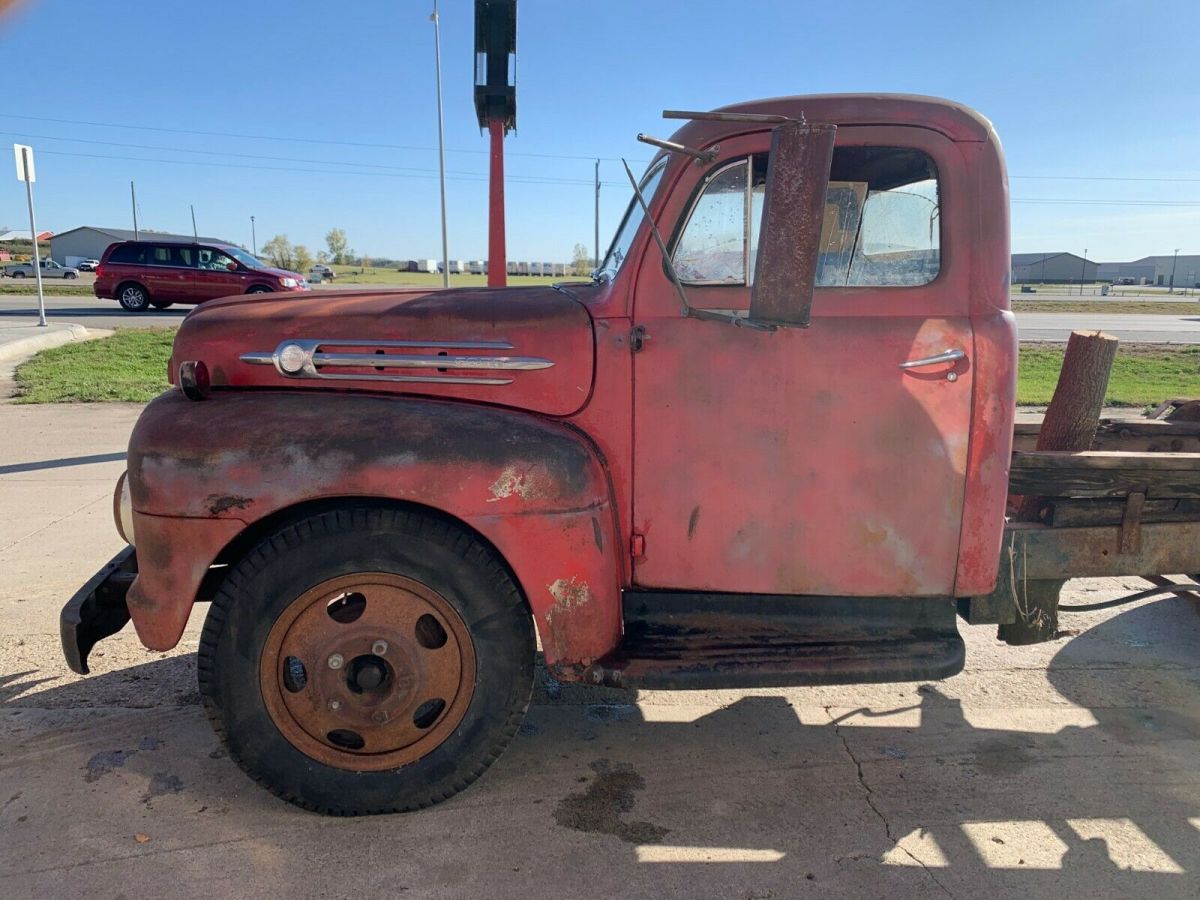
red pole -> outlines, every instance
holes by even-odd
[[[490,156],[489,233],[488,287],[505,287],[507,283],[504,196],[504,170],[503,155],[504,121],[499,118],[490,118],[489,122],[490,142]]]

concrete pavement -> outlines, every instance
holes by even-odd
[[[945,683],[631,695],[539,681],[527,721],[510,749],[482,779],[455,799],[419,814],[347,820],[322,818],[290,807],[251,783],[222,752],[197,701],[194,652],[204,609],[196,609],[180,647],[170,653],[147,653],[128,629],[99,646],[90,678],[71,675],[58,651],[57,614],[70,593],[121,547],[111,523],[110,500],[137,405],[0,406],[0,646],[0,896],[215,897],[616,897],[760,898],[821,897],[1196,897],[1200,869],[1200,610],[1187,601],[1169,599],[1067,618],[1071,635],[1048,645],[1014,649],[995,643],[992,628],[966,628],[968,668]],[[1069,586],[1074,600],[1114,597],[1144,581],[1083,580]]]

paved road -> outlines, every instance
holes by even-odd
[[[1070,635],[1047,645],[1012,649],[995,643],[993,627],[965,628],[969,667],[942,683],[631,695],[539,682],[526,724],[501,760],[465,793],[431,810],[405,815],[339,821],[300,812],[252,784],[220,748],[205,719],[195,688],[195,650],[204,608],[197,608],[180,647],[168,653],[147,653],[129,628],[97,648],[90,677],[72,676],[58,655],[57,614],[66,597],[118,549],[109,504],[136,405],[31,406],[0,405],[0,688],[0,895],[8,900],[60,896],[212,898],[384,896],[540,900],[553,897],[821,898],[1194,898],[1200,878],[1200,609],[1173,598],[1072,618]],[[1144,581],[1075,581],[1068,596],[1100,601]]]
[[[1151,315],[1080,313],[1017,313],[1022,340],[1065,341],[1073,329],[1102,329],[1125,341],[1200,343],[1200,309],[1193,315]],[[136,327],[140,328],[176,326],[191,307],[183,306],[132,314],[121,309],[116,302],[85,297],[48,297],[47,304],[48,315],[52,320],[76,322],[90,328]],[[22,319],[36,316],[36,301],[31,297],[0,295],[0,321],[6,318]]]
[[[1186,343],[1200,343],[1200,309],[1195,314],[1181,315],[1070,313],[1016,313],[1021,340],[1034,341],[1066,341],[1072,330],[1102,330],[1117,337],[1123,342]]]

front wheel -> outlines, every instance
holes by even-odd
[[[270,288],[262,285],[258,285],[251,288],[246,292],[249,294],[259,294],[272,292]]]
[[[73,280],[77,278],[77,274],[69,272],[64,274],[64,278],[68,280]]]
[[[289,525],[263,541],[232,567],[210,609],[201,639],[198,664],[200,688],[210,718],[236,763],[282,798],[307,809],[341,815],[404,811],[432,805],[464,789],[497,758],[519,727],[531,692],[534,652],[531,620],[519,591],[496,554],[454,523],[425,514],[380,507],[355,507],[323,513]]]

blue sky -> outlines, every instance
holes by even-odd
[[[602,157],[601,238],[606,243],[629,196],[618,158],[649,159],[635,133],[670,134],[662,108],[705,108],[754,97],[837,91],[894,91],[946,96],[973,106],[993,120],[1004,142],[1012,181],[1014,251],[1087,250],[1090,258],[1117,260],[1173,251],[1200,253],[1200,54],[1200,4],[1194,2],[816,3],[776,0],[648,2],[644,0],[520,0],[518,20],[518,130],[507,142],[509,258],[566,261],[575,243],[592,244],[592,158]],[[329,227],[342,227],[358,251],[398,258],[439,256],[432,0],[362,0],[336,5],[314,0],[213,1],[200,5],[158,1],[22,0],[0,20],[0,58],[6,86],[0,105],[0,143],[27,142],[37,149],[39,227],[58,231],[84,224],[130,227],[129,179],[136,180],[143,227],[190,232],[189,204],[195,204],[199,232],[251,244],[249,216],[256,215],[258,243],[278,232],[318,250]],[[486,253],[486,139],[478,132],[472,104],[472,0],[441,0],[451,258],[479,258]],[[0,172],[0,226],[27,227],[23,188],[7,162]]]

